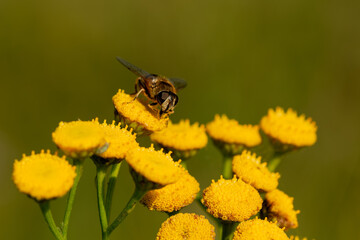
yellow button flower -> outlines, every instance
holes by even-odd
[[[174,162],[170,155],[170,153],[166,154],[161,150],[157,151],[151,146],[150,148],[146,148],[142,147],[136,149],[130,150],[125,158],[127,162],[135,172],[144,177],[149,181],[162,185],[170,184],[176,182],[180,178],[181,174],[181,170],[179,167],[179,162]]]
[[[232,119],[228,119],[226,115],[218,116],[220,115],[215,115],[215,119],[211,122],[206,125],[206,130],[210,137],[214,140],[215,144],[219,146],[222,150],[233,155],[241,152],[244,146],[247,147],[253,147],[259,145],[261,142],[261,137],[259,131],[259,126],[247,125],[240,125],[236,120]]]
[[[55,143],[65,154],[74,158],[82,158],[90,156],[99,148],[105,146],[105,137],[104,132],[97,121],[82,121],[78,121],[66,122],[60,122],[58,127],[56,129],[52,134],[52,138]]]
[[[128,130],[128,127],[122,128],[113,121],[112,124],[107,124],[105,120],[104,123],[100,124],[100,125],[103,130],[105,134],[105,139],[109,146],[105,152],[99,154],[100,157],[106,159],[113,159],[120,160],[124,159],[128,151],[139,147],[139,145],[136,141],[136,134],[132,134],[132,129]]]
[[[215,240],[215,229],[204,216],[191,213],[179,213],[169,218],[164,222],[163,222],[159,231],[157,235],[156,240],[185,240],[183,239],[190,240]]]
[[[298,210],[294,210],[293,202],[294,198],[290,197],[287,194],[277,189],[276,190],[269,192],[265,195],[265,207],[264,211],[266,211],[266,217],[273,221],[276,221],[278,226],[282,228],[288,229],[293,228],[297,228],[298,226],[297,214],[301,212]]]
[[[115,108],[116,120],[122,123],[122,125],[129,125],[129,127],[134,129],[135,132],[139,135],[144,133],[148,134],[157,131],[159,131],[167,127],[168,121],[167,117],[159,119],[154,112],[139,101],[138,99],[134,100],[132,96],[125,93],[124,90],[119,89],[116,95],[113,96],[113,101]]]
[[[244,182],[240,179],[237,179],[235,175],[234,178],[229,180],[226,180],[221,177],[217,182],[213,180],[211,185],[203,191],[203,197],[201,201],[206,208],[207,206],[207,211],[215,217],[223,220],[230,221],[236,221],[240,222],[249,219],[253,215],[257,213],[261,209],[262,205],[262,200],[257,190],[250,185]]]
[[[199,184],[194,177],[189,174],[188,171],[181,167],[181,176],[179,180],[174,183],[165,186],[159,189],[148,191],[142,199],[141,202],[145,205],[151,210],[170,212],[177,211],[186,206],[192,203],[196,197],[196,194],[200,191]]]
[[[172,151],[174,156],[178,159],[188,158],[196,154],[197,150],[205,147],[207,143],[207,137],[204,126],[197,123],[190,125],[190,122],[187,118],[186,120],[182,120],[177,124],[173,124],[169,121],[169,126],[161,131],[155,132],[150,136],[152,141],[155,142],[168,151]]]
[[[234,156],[232,163],[234,173],[245,182],[251,185],[255,188],[259,190],[266,191],[270,191],[276,189],[280,175],[279,173],[274,173],[270,172],[266,166],[266,163],[261,163],[261,157],[256,157],[255,153],[251,154],[251,152],[244,150],[241,155]]]
[[[256,219],[245,221],[239,224],[235,231],[233,240],[289,240],[289,239],[283,230],[281,229],[274,223],[269,222],[265,220],[257,219],[256,217]]]
[[[292,148],[296,148],[313,145],[316,141],[317,137],[316,133],[317,129],[316,123],[312,121],[311,117],[306,119],[304,115],[297,116],[297,113],[290,108],[285,112],[282,108],[278,107],[274,110],[269,108],[268,114],[261,119],[260,126],[267,136],[268,135],[275,145],[276,147],[281,149],[278,151],[282,151],[291,150]]]
[[[15,160],[13,168],[13,173],[12,177],[15,184],[20,191],[39,201],[42,200],[46,200],[61,197],[67,193],[71,189],[76,175],[74,166],[72,166],[65,160],[65,156],[61,157],[50,154],[49,149],[47,152],[41,151],[40,155],[33,152],[30,156],[23,155],[21,161]]]

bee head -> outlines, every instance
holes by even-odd
[[[164,113],[172,113],[174,108],[176,105],[178,101],[178,96],[174,93],[170,91],[161,91],[156,95],[156,99],[159,104],[160,104],[161,108],[160,112],[160,116]]]

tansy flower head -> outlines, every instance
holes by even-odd
[[[139,145],[136,141],[136,134],[132,134],[132,129],[128,130],[128,127],[122,128],[121,129],[120,124],[116,125],[114,120],[111,124],[107,124],[105,120],[104,122],[100,125],[104,132],[106,141],[109,145],[106,151],[97,155],[100,157],[96,157],[92,159],[98,160],[102,163],[106,163],[110,164],[112,163],[116,163],[124,159],[128,151],[139,147]]]
[[[218,116],[220,115],[215,115],[215,119],[211,122],[206,125],[206,130],[216,145],[226,153],[232,155],[240,153],[243,149],[243,147],[253,147],[261,143],[261,137],[259,133],[259,126],[255,125],[240,125],[236,120],[232,119],[228,119],[226,115]]]
[[[185,159],[190,157],[196,154],[197,150],[202,148],[206,146],[207,142],[207,136],[205,132],[205,127],[195,122],[192,126],[189,120],[182,120],[177,124],[173,124],[169,121],[169,126],[161,131],[155,132],[150,136],[152,141],[157,143],[167,151],[173,151],[173,157],[177,159]]]
[[[154,183],[161,185],[165,185],[170,184],[176,182],[180,178],[181,174],[181,170],[179,167],[179,162],[174,162],[170,155],[170,153],[166,154],[161,150],[157,151],[151,146],[150,148],[146,148],[142,147],[135,149],[129,151],[126,156],[126,160],[131,167],[137,174],[139,177],[143,176],[147,180]]]
[[[64,195],[69,191],[73,184],[74,179],[76,175],[75,171],[75,167],[71,166],[65,159],[65,156],[61,157],[50,154],[49,150],[46,152],[42,151],[38,154],[33,153],[29,156],[23,155],[21,161],[15,160],[13,168],[13,173],[12,177],[15,184],[20,191],[39,201],[43,200],[47,200],[60,197]]]
[[[217,182],[213,180],[211,185],[203,191],[203,197],[201,201],[203,205],[207,207],[207,211],[215,217],[223,220],[230,221],[238,221],[238,222],[249,219],[253,215],[257,213],[261,208],[262,204],[262,200],[257,190],[250,185],[244,182],[240,179],[237,179],[235,175],[234,178],[229,180],[226,180],[221,177]]]
[[[60,122],[58,127],[56,129],[52,134],[52,138],[56,145],[67,155],[73,158],[84,158],[92,155],[97,150],[105,145],[105,137],[104,132],[97,121],[82,121],[78,121],[66,122]]]
[[[169,218],[164,222],[163,222],[159,231],[157,235],[156,240],[170,240],[168,239],[177,240],[185,240],[183,239],[192,240],[215,240],[215,229],[204,216],[191,213],[179,213]]]
[[[265,220],[257,219],[256,217],[256,219],[245,221],[239,224],[235,231],[233,240],[275,240],[273,239],[280,240],[289,240],[289,239],[283,230],[281,229],[274,223],[269,222]]]
[[[297,113],[290,108],[285,112],[282,108],[278,107],[274,110],[269,108],[268,114],[262,118],[260,124],[261,128],[265,133],[271,139],[276,151],[279,152],[285,152],[294,149],[306,146],[310,146],[314,144],[317,138],[316,134],[317,128],[316,124],[312,120],[311,118],[307,118],[303,115],[297,116]]]
[[[159,189],[148,191],[144,196],[141,201],[145,205],[151,210],[170,212],[177,211],[193,202],[195,198],[197,193],[200,191],[199,184],[194,177],[189,174],[188,171],[181,167],[181,176],[177,182],[173,183],[165,186]]]
[[[245,182],[251,185],[255,188],[259,190],[266,191],[270,191],[275,189],[278,185],[278,180],[281,174],[275,173],[270,172],[266,166],[266,163],[261,163],[261,157],[256,157],[255,153],[251,154],[251,152],[244,150],[241,155],[234,156],[232,163],[233,172],[240,178]]]
[[[147,134],[164,129],[167,125],[168,121],[168,118],[162,118],[158,119],[146,106],[141,103],[138,99],[134,100],[134,97],[125,93],[124,90],[119,89],[118,93],[113,96],[113,101],[115,108],[115,117],[118,122],[121,122],[122,125],[129,125],[129,127],[134,129],[134,130],[138,135]]]
[[[276,222],[279,227],[287,229],[294,228],[298,228],[297,214],[301,212],[298,210],[294,210],[293,202],[293,198],[288,196],[283,192],[277,189],[267,193],[265,196],[264,208],[262,210],[262,214],[270,220]]]

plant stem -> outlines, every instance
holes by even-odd
[[[74,160],[74,164],[76,167],[76,177],[75,177],[73,185],[68,196],[66,209],[62,226],[62,230],[63,234],[65,240],[67,239],[67,234],[70,216],[71,214],[74,201],[77,189],[78,184],[82,175],[83,169],[83,160],[75,159]]]
[[[57,240],[63,240],[65,239],[62,234],[60,230],[56,225],[52,216],[52,214],[50,208],[50,204],[48,200],[41,202],[39,202],[39,205],[43,214],[44,217],[51,231]]]
[[[105,201],[105,205],[107,220],[109,223],[110,219],[110,215],[112,203],[112,201],[114,190],[119,172],[121,165],[122,162],[115,164],[112,166],[109,178],[107,187],[107,191]]]
[[[107,230],[108,224],[105,207],[104,202],[104,181],[106,174],[107,166],[103,165],[99,165],[98,167],[97,165],[96,183],[97,193],[98,207],[100,222],[101,223],[102,237],[103,240],[107,240],[108,239]]]
[[[233,222],[223,221],[222,224],[222,229],[221,238],[223,240],[230,240],[234,237],[233,236],[234,231],[238,224],[236,223],[238,222]]]
[[[233,157],[229,155],[224,155],[223,158],[223,178],[226,179],[232,179],[233,175],[232,168],[232,161]]]
[[[135,188],[134,192],[124,209],[122,211],[110,226],[109,225],[107,232],[109,236],[115,228],[127,217],[130,212],[132,212],[135,207],[137,202],[144,196],[147,191],[139,188]]]
[[[280,163],[281,161],[281,157],[279,155],[275,155],[268,163],[267,166],[270,172],[274,172],[277,167]]]

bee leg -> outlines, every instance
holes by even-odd
[[[155,107],[159,104],[157,102],[153,102],[151,103],[150,103],[147,105],[149,109],[150,109],[156,113],[158,112],[158,109]]]
[[[141,93],[145,91],[143,88],[139,90],[135,95],[132,101],[136,100]]]
[[[126,104],[132,103],[132,102],[136,100],[141,93],[144,92],[144,89],[140,89],[137,93],[136,92],[134,97],[133,100],[129,101],[131,102],[126,102]],[[131,96],[134,95],[134,94],[129,95]]]
[[[149,108],[156,112],[157,111],[156,106],[158,103],[156,102],[151,102],[153,103],[149,103],[148,106]]]

